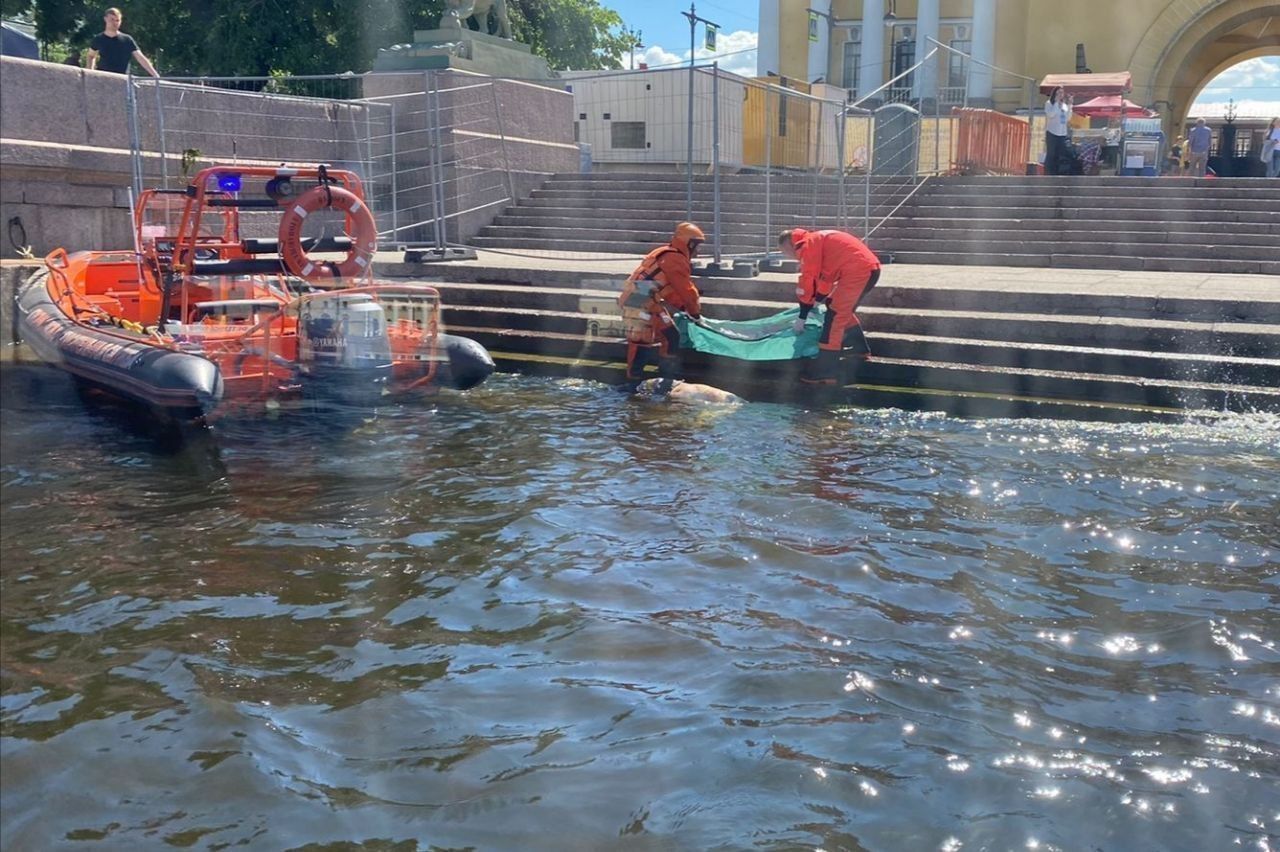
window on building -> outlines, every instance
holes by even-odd
[[[646,145],[646,125],[644,121],[638,122],[614,121],[611,125],[611,146],[615,149],[644,149]]]
[[[948,87],[964,87],[967,82],[967,59],[954,53],[949,53]],[[949,44],[952,49],[966,54],[971,53],[971,41],[967,39],[953,39]]]
[[[905,72],[915,64],[916,45],[914,40],[904,36],[895,40],[893,48],[893,78]],[[914,72],[895,84],[896,87],[910,89],[913,85]]]
[[[847,41],[844,45],[843,58],[843,87],[849,90],[857,90],[859,83],[859,71],[861,51],[861,44]]]

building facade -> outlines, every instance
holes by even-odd
[[[830,83],[848,90],[856,99],[874,93],[876,100],[917,100],[925,103],[987,105],[1006,111],[1027,107],[1034,84],[1049,74],[1085,71],[1131,71],[1133,79],[1132,99],[1159,111],[1171,125],[1180,126],[1200,90],[1221,71],[1251,57],[1280,54],[1280,3],[1263,0],[913,0],[760,0],[759,74]],[[895,80],[939,43],[943,44],[935,61]]]

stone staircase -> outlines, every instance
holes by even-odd
[[[530,198],[507,210],[468,243],[477,248],[525,250],[530,249],[645,254],[657,244],[668,241],[674,224],[686,218],[686,180],[673,173],[603,173],[590,175],[555,175],[532,193]],[[767,182],[762,174],[723,175],[721,183],[721,242],[725,255],[759,255],[775,246],[776,233],[786,227],[806,226],[816,222],[829,226],[841,219],[837,181],[829,177],[774,176]],[[699,175],[694,178],[693,219],[711,236],[714,222],[714,189],[710,176]],[[898,180],[877,182],[870,206],[873,213],[887,214],[909,191],[910,185]],[[846,187],[846,213],[860,231],[866,194],[861,184]],[[768,189],[770,221],[766,219],[766,185]]]
[[[1280,182],[1257,179],[1160,179],[1097,177],[947,177],[932,179],[873,234],[869,242],[880,254],[892,254],[897,262],[1225,273],[1280,274]],[[557,250],[641,254],[669,238],[671,225],[685,216],[686,184],[681,176],[666,174],[603,173],[554,176],[523,202],[507,210],[470,242],[477,248]],[[834,226],[840,220],[839,189],[830,177],[780,176],[769,180],[771,227],[766,227],[765,179],[762,175],[738,174],[721,176],[721,242],[726,255],[760,254],[772,240],[769,233],[790,226]],[[908,187],[900,182],[877,182],[869,194],[857,176],[846,181],[844,207],[851,232],[863,232],[864,202],[869,200],[872,223],[886,216],[905,197]],[[710,233],[713,221],[713,189],[710,176],[695,177],[693,218]]]
[[[1252,300],[1244,287],[1236,293],[1145,294],[1124,289],[1106,295],[1086,289],[1048,291],[1036,286],[1023,289],[1005,279],[968,287],[935,286],[909,275],[876,287],[859,311],[875,358],[848,360],[844,386],[820,400],[796,379],[803,362],[747,362],[685,352],[686,376],[758,401],[839,402],[871,407],[940,410],[963,416],[1040,417],[1110,420],[1182,419],[1189,409],[1204,412],[1280,411],[1280,300]],[[393,268],[392,274],[414,280],[430,274],[443,296],[448,331],[472,337],[489,349],[501,370],[621,382],[626,348],[616,311],[617,275],[543,268],[448,264],[429,266],[406,263]],[[705,314],[718,319],[749,319],[774,313],[793,304],[791,276],[767,275],[752,279],[700,278]]]
[[[1280,182],[1255,179],[1214,180],[1093,177],[1026,178],[958,177],[933,180],[876,233],[878,250],[892,251],[899,262],[1095,268],[1130,270],[1280,274]]]

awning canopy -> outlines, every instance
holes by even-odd
[[[1081,103],[1075,103],[1072,113],[1089,117],[1110,118],[1124,116],[1133,118],[1142,117],[1152,118],[1159,115],[1155,112],[1118,95],[1102,95]]]
[[[1132,88],[1132,77],[1130,71],[1118,72],[1079,74],[1051,74],[1046,76],[1039,86],[1040,93],[1047,96],[1058,86],[1063,86],[1065,93],[1078,97],[1090,98],[1105,95],[1120,95],[1130,92]]]

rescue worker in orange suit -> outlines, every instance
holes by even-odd
[[[695,322],[701,322],[700,295],[692,280],[692,259],[705,239],[704,232],[692,222],[682,222],[676,226],[672,240],[650,252],[625,282],[619,301],[627,328],[628,346],[625,390],[635,392],[644,377],[644,368],[656,354],[659,368],[659,393],[667,393],[680,374],[679,335],[672,314],[681,310]]]
[[[800,273],[796,291],[801,314],[795,323],[795,333],[801,333],[808,315],[816,303],[823,302],[827,308],[816,361],[806,365],[806,373],[801,380],[809,383],[836,384],[846,334],[855,338],[868,355],[870,350],[855,311],[864,297],[878,282],[881,266],[877,256],[859,239],[845,232],[833,230],[811,231],[793,229],[782,232],[779,238],[780,249],[788,258],[800,260]]]

